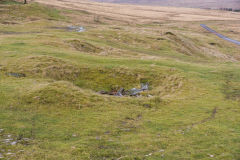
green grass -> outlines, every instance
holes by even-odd
[[[131,26],[119,25],[123,30],[116,31],[110,23],[96,24],[91,14],[81,11],[69,11],[52,8],[34,3],[26,5],[8,4],[3,5],[12,15],[7,17],[5,12],[0,12],[1,21],[0,31],[0,129],[5,129],[0,134],[0,153],[6,158],[23,160],[44,159],[56,159],[60,160],[75,159],[91,159],[95,160],[110,159],[138,160],[147,159],[151,160],[194,159],[240,159],[240,129],[239,125],[240,119],[239,101],[240,91],[240,80],[239,63],[211,55],[207,53],[203,54],[198,46],[209,47],[209,43],[218,41],[216,37],[200,33],[190,27],[195,23],[184,24],[189,35],[179,33],[180,28],[176,26],[171,28],[160,28],[175,34],[177,38],[165,34],[161,35],[157,32],[146,33],[138,32],[132,33],[130,29],[144,31],[160,27],[153,24]],[[108,91],[122,87],[127,89],[138,88],[143,81],[150,83],[150,90],[143,93],[141,97],[119,97],[97,94],[101,90]],[[72,25],[71,21],[76,20],[68,18],[73,13],[90,20],[81,24],[86,28],[86,32],[79,33],[57,28]],[[234,56],[239,51],[237,47],[225,43],[221,45],[212,46],[213,51],[222,51],[227,50]],[[18,144],[10,145],[2,142],[8,138],[9,134]],[[26,74],[26,77],[19,78],[8,76],[9,72]],[[211,117],[216,107],[215,117]],[[189,49],[193,55],[187,55]],[[198,40],[194,37],[200,35]],[[7,21],[12,24],[3,23]],[[179,46],[183,43],[183,47]]]
[[[6,4],[4,5],[9,4],[20,4],[22,3],[12,0],[1,0],[0,3],[1,4]]]

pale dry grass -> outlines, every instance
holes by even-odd
[[[177,21],[195,21],[218,20],[240,20],[240,13],[235,13],[223,11],[211,10],[196,9],[188,8],[163,7],[157,6],[148,6],[132,5],[116,4],[104,3],[92,2],[84,0],[52,0],[48,1],[42,0],[35,0],[38,2],[50,5],[71,9],[78,10],[83,10],[95,14],[114,18],[119,20],[143,22],[172,20]]]
[[[93,1],[104,2],[114,3],[129,4],[137,4],[150,5],[169,6],[181,7],[198,8],[208,8],[215,9],[224,8],[228,8],[239,9],[240,5],[240,1],[236,0],[203,0],[199,1],[193,0],[143,0],[139,1],[133,0],[120,0],[122,1],[116,0],[95,0]]]

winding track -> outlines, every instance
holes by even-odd
[[[208,27],[204,24],[199,25],[208,31],[212,33],[225,40],[233,43],[237,45],[240,45],[240,41],[234,40],[223,35],[218,33],[214,30]]]

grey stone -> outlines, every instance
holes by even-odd
[[[0,159],[3,159],[4,157],[0,152]]]
[[[11,142],[11,145],[16,145],[17,143],[18,142],[15,141]]]
[[[141,90],[144,91],[149,89],[149,84],[147,83],[143,84],[145,83],[141,83]]]
[[[70,26],[69,25],[68,30],[73,31],[80,32],[84,32],[85,30],[85,28],[81,26]]]
[[[121,88],[117,91],[116,96],[123,96],[124,88]]]
[[[22,73],[15,73],[11,72],[6,74],[9,76],[12,76],[18,78],[26,77],[26,75]]]

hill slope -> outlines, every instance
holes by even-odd
[[[205,24],[218,32],[239,41],[240,28],[239,13],[193,9],[110,4],[73,0],[41,0],[25,5],[12,1],[0,1],[0,159],[35,160],[47,159],[52,160],[140,160],[144,159],[149,160],[198,159],[202,160],[215,159],[224,160],[240,158],[240,124],[240,63],[239,46],[223,40],[201,28],[200,24]],[[135,96],[128,95],[147,85],[147,89]]]

